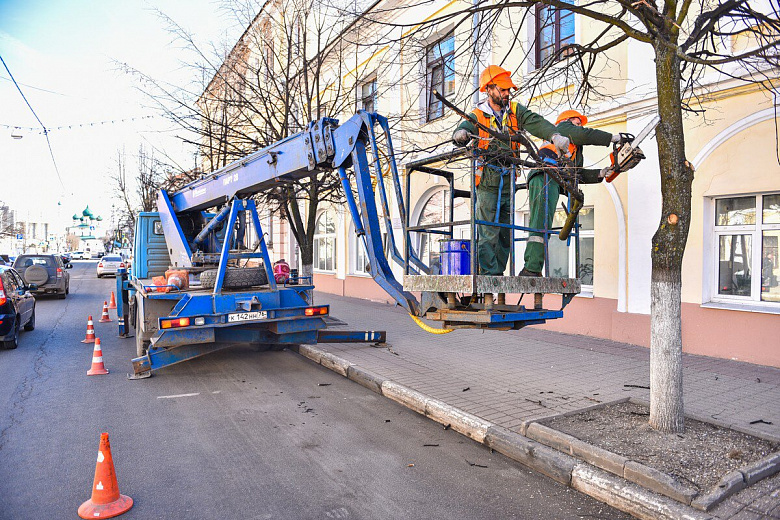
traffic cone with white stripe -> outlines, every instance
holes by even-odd
[[[78,510],[79,517],[83,519],[99,519],[110,518],[121,515],[133,507],[133,499],[125,495],[119,494],[118,483],[111,453],[108,433],[102,433],[101,437],[92,490],[91,498],[83,503]]]
[[[101,323],[109,322],[113,321],[110,318],[108,311],[108,305],[106,301],[104,301],[104,304],[101,319],[98,321]]]
[[[108,309],[117,309],[117,306],[114,292],[112,290],[110,297]]]
[[[85,339],[80,342],[84,343],[94,343],[96,339],[92,315],[88,316],[86,335]]]
[[[105,368],[103,360],[100,339],[96,338],[94,347],[93,351],[93,355],[91,367],[87,374],[88,376],[97,375],[104,375],[109,373],[107,369]]]

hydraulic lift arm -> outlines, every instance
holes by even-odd
[[[280,185],[327,171],[339,170],[351,213],[364,241],[370,261],[372,275],[379,285],[410,313],[419,314],[417,299],[396,280],[384,253],[382,233],[367,150],[371,150],[376,175],[381,182],[382,170],[378,156],[383,156],[394,177],[396,189],[400,195],[400,185],[386,119],[378,115],[361,111],[341,125],[334,119],[324,118],[310,123],[305,130],[249,155],[186,185],[170,195],[162,189],[158,194],[158,206],[167,246],[174,266],[191,268],[194,249],[206,246],[208,234],[219,228],[223,220],[230,226],[236,217],[225,208],[220,212],[194,236],[185,232],[180,224],[186,214],[195,215],[203,210],[245,198]],[[380,155],[374,125],[380,126],[384,132],[385,148]],[[360,204],[356,203],[346,170],[352,167]],[[383,197],[383,213],[387,219],[388,202]]]

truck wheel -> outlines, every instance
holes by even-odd
[[[135,333],[136,345],[137,357],[145,356],[147,352],[150,345],[150,342],[142,339],[142,333],[139,326],[135,326]],[[142,317],[135,313],[135,323],[140,324]],[[136,306],[136,312],[140,312],[140,306]]]
[[[249,267],[245,268],[227,268],[223,284],[223,288],[228,289],[234,289],[268,284],[267,274],[264,267]],[[213,269],[202,272],[200,276],[200,283],[203,288],[212,288],[215,286],[218,270]]]

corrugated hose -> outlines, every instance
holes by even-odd
[[[417,325],[425,331],[434,334],[444,334],[452,332],[455,329],[440,329],[432,327],[426,324],[419,318],[415,316],[410,313],[409,316],[414,320]]]

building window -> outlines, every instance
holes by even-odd
[[[418,219],[417,225],[422,225],[448,222],[450,218],[450,198],[448,189],[442,189],[432,194],[423,206]],[[440,241],[449,240],[449,236],[438,233],[424,233],[419,233],[418,258],[431,268],[431,274],[441,274]],[[455,198],[454,221],[468,219],[468,200],[463,198]],[[469,229],[467,225],[456,227],[453,231],[454,238],[459,239],[468,238]],[[436,231],[448,231],[449,228],[435,228]]]
[[[353,233],[350,235],[354,237],[353,260],[352,273],[362,275],[370,274],[369,259],[364,243],[363,238]]]
[[[742,197],[720,198],[715,200],[714,242],[716,250],[715,278],[717,283],[714,299],[725,301],[755,301],[780,303],[780,263],[778,257],[780,242],[780,193]]]
[[[336,227],[335,212],[331,210],[323,212],[317,217],[313,245],[313,269],[321,271],[335,271],[336,244]]]
[[[536,25],[535,58],[536,68],[540,68],[550,60],[556,57],[564,57],[569,54],[565,49],[574,42],[574,13],[568,10],[555,8],[542,2],[536,4]],[[563,49],[564,53],[558,53]]]
[[[586,207],[579,210],[579,264],[577,260],[577,254],[573,237],[568,247],[566,242],[558,239],[557,234],[550,235],[548,242],[549,270],[549,277],[564,278],[575,277],[579,278],[584,292],[592,292],[593,280],[594,258],[594,208]],[[566,216],[562,210],[557,210],[550,228],[561,228],[565,222]],[[517,269],[522,269],[523,264],[524,246],[516,255]],[[523,216],[524,227],[529,225],[529,215],[526,211]],[[523,236],[527,237],[528,233],[518,232],[518,237]]]
[[[360,87],[360,97],[358,105],[358,108],[370,112],[375,112],[377,104],[377,80],[375,76],[374,78],[362,83]]]
[[[433,96],[434,89],[445,97],[449,97],[455,94],[455,66],[454,62],[455,40],[454,33],[452,33],[428,47],[426,51],[426,77],[428,97],[427,116],[427,121],[431,121],[442,117],[444,113],[443,104]]]

